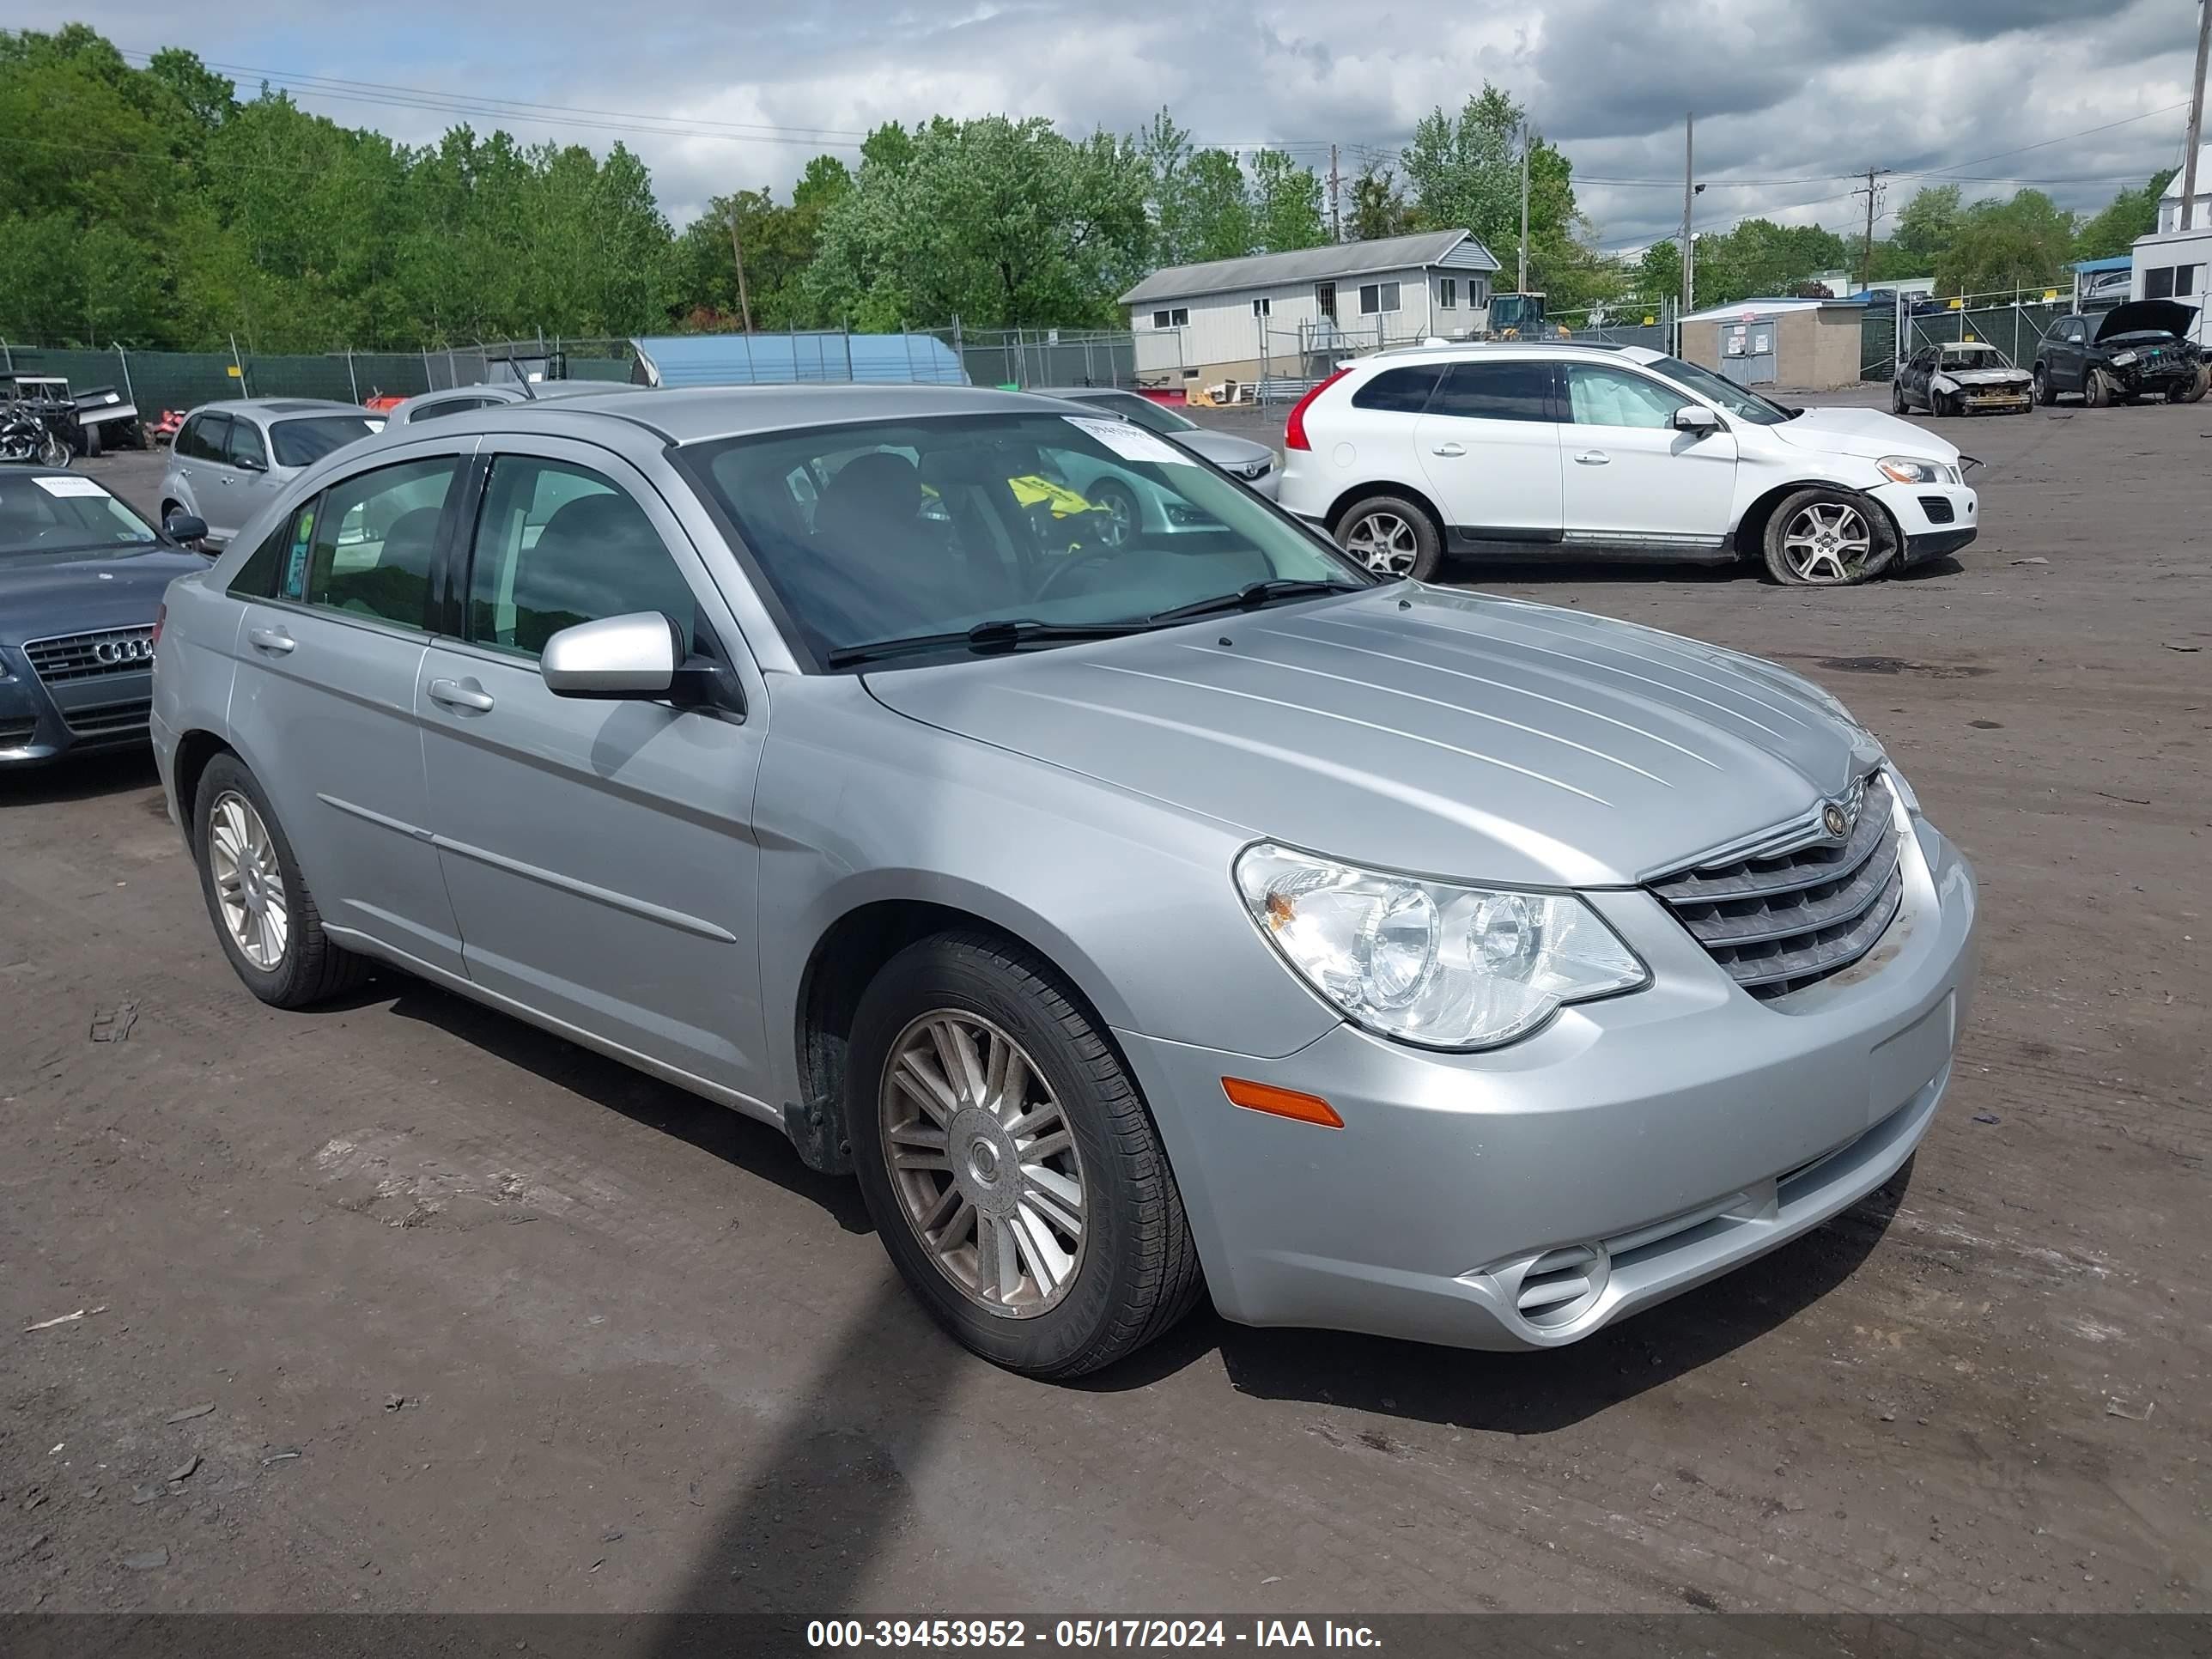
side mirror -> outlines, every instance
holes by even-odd
[[[637,612],[584,623],[557,631],[546,642],[540,655],[539,672],[549,690],[562,696],[608,700],[650,699],[669,696],[675,685],[683,652],[676,625],[661,612]]]
[[[265,461],[248,456],[232,457],[230,464],[243,471],[257,472],[264,472],[269,469]]]
[[[1701,437],[1718,430],[1721,425],[1720,418],[1715,411],[1703,405],[1690,404],[1678,409],[1672,416],[1672,425],[1678,430]]]
[[[170,514],[164,526],[165,532],[172,540],[189,546],[204,541],[209,533],[209,527],[204,519],[179,512]]]

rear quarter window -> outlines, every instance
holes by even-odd
[[[1367,380],[1352,394],[1352,406],[1364,410],[1417,414],[1425,410],[1445,369],[1439,363],[1389,368]]]

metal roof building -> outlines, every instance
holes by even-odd
[[[1486,319],[1491,277],[1499,263],[1471,232],[1452,229],[1163,268],[1120,296],[1130,312],[1139,375],[1152,380],[1256,380],[1267,363],[1280,374],[1324,337],[1340,337],[1346,347],[1399,343],[1434,334],[1465,334],[1481,328]]]
[[[652,387],[841,382],[889,384],[968,385],[969,380],[957,355],[945,342],[924,334],[849,334],[834,330],[778,333],[721,334],[635,337],[631,343],[636,356],[632,380]]]

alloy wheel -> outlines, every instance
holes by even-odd
[[[1845,502],[1815,501],[1798,511],[1787,525],[1782,540],[1783,552],[1792,574],[1801,581],[1814,584],[1849,583],[1863,572],[1872,549],[1872,537],[1866,520],[1858,509]]]
[[[1059,1304],[1076,1279],[1087,1243],[1088,1195],[1070,1121],[1027,1051],[1001,1028],[972,1012],[939,1008],[910,1021],[892,1046],[879,1093],[878,1120],[885,1165],[908,1225],[937,1268],[975,1306],[1003,1317],[1032,1318]]]
[[[227,791],[213,804],[209,822],[209,857],[222,918],[234,944],[254,967],[271,972],[282,964],[289,939],[289,915],[283,878],[272,837],[253,804],[239,793]]]
[[[1350,526],[1345,538],[1345,550],[1378,575],[1407,576],[1413,571],[1419,552],[1419,542],[1412,525],[1400,514],[1383,510],[1364,514]]]

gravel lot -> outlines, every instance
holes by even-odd
[[[1709,571],[1510,568],[1480,572],[1485,585],[1771,654],[1825,684],[1887,738],[1927,808],[1976,860],[1984,888],[1984,983],[1950,1097],[1912,1170],[1871,1201],[1761,1263],[1563,1352],[1491,1357],[1194,1319],[1157,1349],[1079,1389],[1025,1383],[956,1351],[901,1292],[849,1187],[808,1174],[772,1133],[453,997],[397,977],[307,1016],[264,1010],[227,969],[147,763],[130,758],[0,782],[0,1608],[724,1609],[922,1613],[1476,1609],[2113,1610],[2212,1607],[2212,1239],[2206,1193],[2212,604],[2206,586],[2208,405],[2038,413],[1942,429],[1984,458],[1983,540],[1916,578],[1820,595]],[[144,501],[160,457],[118,456],[88,469]],[[136,1004],[127,1042],[89,1041],[97,1017]]]

